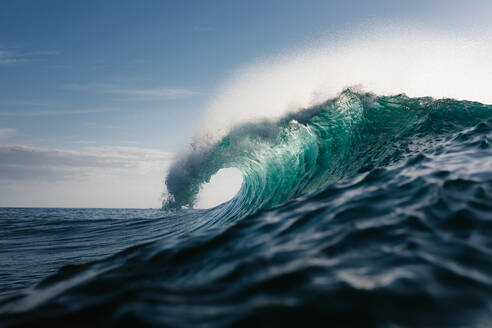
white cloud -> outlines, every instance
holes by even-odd
[[[10,58],[1,58],[0,56],[0,65],[7,64],[12,64],[21,63],[26,61],[28,61],[24,59]]]
[[[153,89],[110,89],[106,90],[106,93],[113,94],[119,94],[132,96],[143,97],[157,98],[166,99],[173,99],[184,98],[201,94],[192,90],[177,88],[155,88]]]
[[[42,57],[52,55],[56,55],[60,53],[59,51],[41,51],[23,52],[1,49],[0,50],[0,65],[4,64],[16,64],[39,59]]]
[[[97,108],[93,109],[88,109],[66,110],[55,110],[57,111],[50,110],[28,111],[18,111],[0,112],[0,116],[49,116],[72,115],[79,115],[96,113],[111,112],[116,111],[115,109],[105,108]]]
[[[158,170],[174,157],[173,153],[163,152],[159,150],[134,147],[109,146],[85,147],[80,151],[34,147],[21,145],[0,145],[0,180],[14,180],[29,177],[36,180],[75,178],[83,177],[96,171],[110,174],[117,170],[136,170],[143,173],[149,170]],[[48,171],[49,175],[41,174]]]
[[[84,207],[159,207],[163,190],[163,179],[166,171],[174,157],[174,153],[164,152],[159,150],[135,147],[107,146],[85,147],[78,151],[62,149],[44,148],[21,145],[0,145],[0,206],[49,206]]]
[[[3,139],[8,138],[12,136],[17,134],[17,130],[13,128],[0,128],[0,139]]]
[[[42,107],[62,107],[59,103],[41,100],[23,99],[17,99],[15,100],[6,100],[0,101],[0,104],[12,106],[23,106]]]
[[[76,91],[95,91],[110,95],[116,95],[141,99],[163,99],[167,100],[172,99],[179,99],[201,95],[200,92],[184,88],[168,87],[146,88],[130,88],[115,84],[95,83],[70,83],[62,86],[61,89]]]
[[[20,59],[15,56],[12,52],[0,49],[0,64],[9,64],[18,62]]]
[[[89,122],[85,124],[85,125],[90,128],[103,129],[118,129],[119,127],[115,125],[106,123],[90,122]]]

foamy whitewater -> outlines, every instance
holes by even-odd
[[[342,37],[258,61],[239,69],[218,89],[190,146],[181,152],[165,178],[166,191],[161,210],[0,209],[1,258],[0,319],[3,326],[67,325],[136,326],[269,326],[316,325],[366,327],[487,327],[492,321],[492,129],[491,56],[492,44],[487,36],[449,36],[393,27],[388,35],[382,29]],[[229,199],[221,203],[212,193],[227,190]]]

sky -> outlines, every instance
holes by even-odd
[[[143,1],[1,0],[0,5],[0,206],[71,207],[160,207],[164,188],[163,183],[166,171],[175,156],[184,149],[200,125],[206,108],[213,100],[224,81],[246,64],[336,35],[386,22],[403,22],[432,30],[460,32],[464,29],[491,29],[490,14],[492,7],[491,1],[413,1],[383,0],[306,1],[284,0],[249,1]]]

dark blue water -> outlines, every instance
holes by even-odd
[[[0,325],[5,326],[38,326],[42,324],[58,326],[153,326],[194,327],[319,325],[341,327],[492,327],[492,111],[492,107],[476,103],[424,98],[412,99],[401,96],[391,98],[357,94],[346,94],[333,101],[282,122],[240,127],[216,145],[180,160],[181,169],[170,173],[167,181],[171,191],[166,210],[0,208]],[[225,161],[242,170],[246,180],[239,194],[231,201],[209,210],[187,209],[196,192],[196,185],[224,166]]]

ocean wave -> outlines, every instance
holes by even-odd
[[[233,167],[239,169],[243,175],[243,184],[238,194],[222,208],[230,218],[243,216],[264,208],[269,208],[314,191],[324,184],[336,182],[373,168],[397,165],[405,158],[422,152],[428,154],[438,151],[452,135],[474,125],[492,115],[492,107],[475,102],[448,99],[410,98],[402,94],[394,96],[379,96],[350,89],[346,89],[338,96],[319,105],[292,113],[278,120],[242,124],[235,127],[217,143],[194,148],[187,154],[179,158],[171,168],[166,179],[168,195],[163,204],[164,209],[176,209],[193,206],[201,185],[207,182],[220,169]]]

